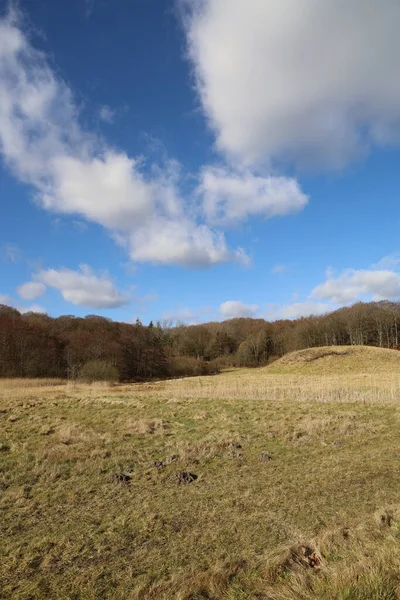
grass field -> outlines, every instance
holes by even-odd
[[[2,518],[1,599],[136,599],[395,600],[400,598],[400,377],[389,364],[388,371],[376,374],[312,375],[271,373],[271,369],[237,370],[210,377],[112,387],[65,384],[61,382],[4,380],[0,383],[1,419],[1,498]]]

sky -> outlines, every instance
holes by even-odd
[[[399,192],[400,132],[400,3],[396,0],[171,0],[71,0],[62,3],[45,0],[0,1],[0,303],[53,316],[97,314],[125,322],[159,320],[195,323],[239,317],[254,317],[272,320],[322,314],[359,301],[400,300]]]

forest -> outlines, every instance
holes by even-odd
[[[16,309],[0,304],[0,377],[50,377],[70,379],[136,381],[215,373],[226,367],[238,366],[255,367],[265,365],[288,352],[309,347],[336,345],[368,345],[399,349],[400,302],[382,302],[359,303],[322,316],[268,322],[262,319],[238,318],[221,322],[213,322],[196,325],[174,324],[166,322],[144,325],[138,319],[134,325],[93,315],[80,318],[69,315],[52,318],[44,314],[32,313],[21,314]]]

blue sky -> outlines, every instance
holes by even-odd
[[[400,73],[398,69],[400,10],[397,0],[350,0],[346,3],[285,0],[111,0],[71,0],[67,3],[25,0],[18,3],[0,2],[0,301],[25,311],[36,310],[55,316],[62,314],[99,314],[123,321],[171,319],[190,323],[241,316],[257,316],[273,319],[320,314],[360,300],[400,299],[398,177],[400,130]]]

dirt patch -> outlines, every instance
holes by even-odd
[[[324,352],[320,354],[315,356],[311,355],[311,356],[306,358],[304,362],[313,362],[318,360],[329,356],[342,357],[350,355],[350,352],[346,351],[344,352],[340,352],[332,351],[330,352]]]
[[[198,475],[185,471],[180,471],[176,473],[176,479],[178,484],[182,484],[186,485],[191,483],[197,480],[198,479]]]
[[[315,549],[307,544],[298,544],[300,545],[293,546],[283,555],[279,562],[270,574],[272,578],[276,577],[279,580],[286,573],[292,572],[304,568],[310,568],[315,571],[319,571],[322,565],[320,556],[318,554]]]
[[[154,467],[160,470],[165,468],[165,462],[160,460],[155,460],[153,464]]]
[[[112,479],[115,481],[128,484],[132,481],[132,474],[131,476],[132,471],[124,471],[126,472],[117,473],[113,474]]]

